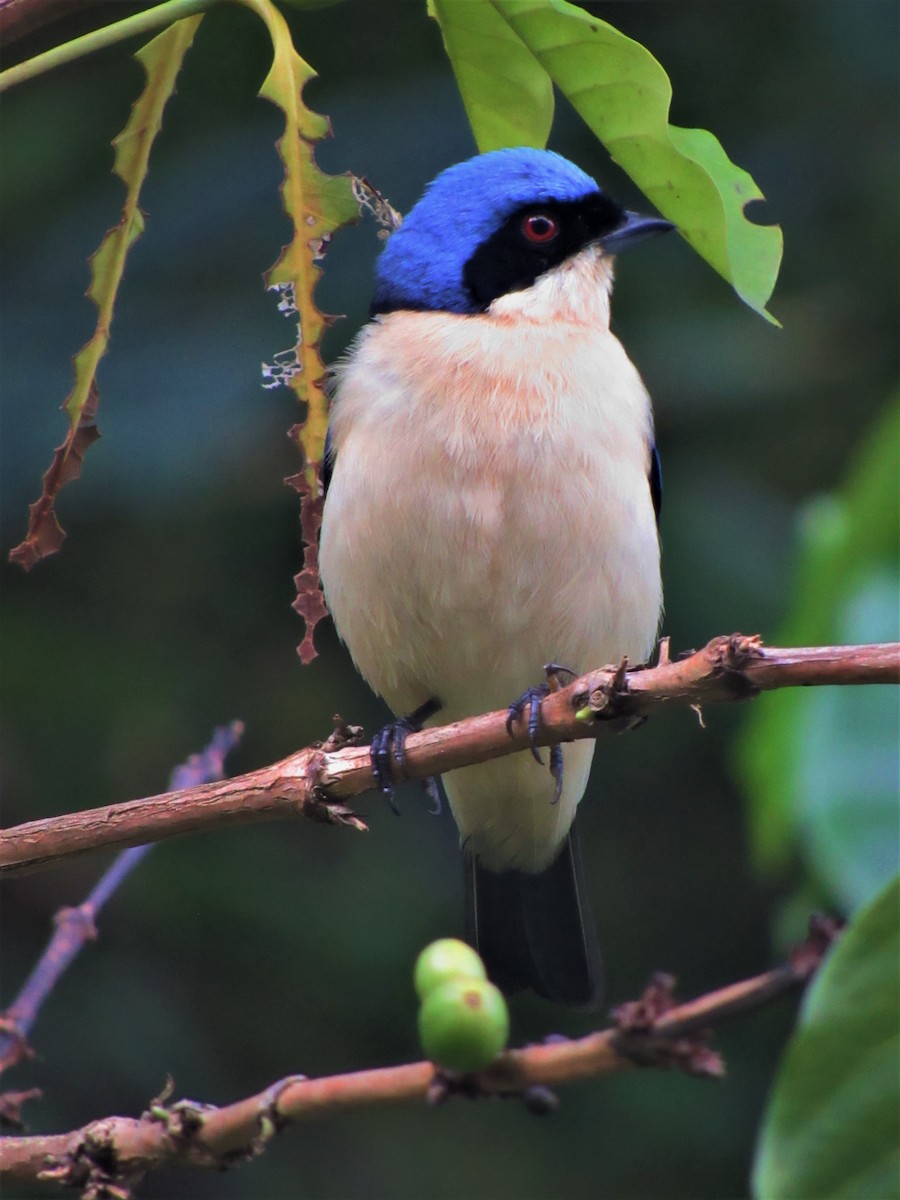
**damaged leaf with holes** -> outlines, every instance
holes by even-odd
[[[173,94],[178,74],[202,17],[197,15],[176,22],[135,54],[144,71],[147,81],[121,133],[114,139],[115,155],[113,171],[127,187],[121,221],[106,234],[91,260],[91,280],[87,294],[99,310],[94,334],[74,358],[75,384],[62,407],[69,417],[69,430],[64,442],[55,449],[51,465],[43,477],[42,495],[30,508],[26,538],[10,552],[10,559],[27,570],[60,548],[66,536],[55,513],[55,501],[61,489],[80,475],[84,453],[100,436],[95,421],[99,398],[96,382],[97,368],[106,351],[119,287],[129,250],[143,231],[144,219],[138,201],[147,173],[150,152],[161,127],[164,108]]]
[[[315,163],[314,144],[331,134],[329,120],[304,105],[303,89],[316,73],[296,52],[284,16],[266,0],[244,0],[266,23],[273,43],[273,64],[258,94],[276,104],[284,113],[285,129],[276,146],[285,172],[280,190],[284,209],[292,224],[293,237],[267,275],[267,285],[279,295],[278,310],[296,321],[295,346],[280,353],[262,369],[266,386],[288,385],[304,407],[304,419],[289,432],[303,454],[303,469],[288,480],[300,495],[304,566],[295,578],[297,593],[293,606],[305,621],[305,635],[297,651],[305,664],[316,657],[314,633],[317,623],[327,615],[318,577],[317,544],[322,505],[319,475],[327,431],[328,409],[324,388],[325,366],[321,356],[321,338],[333,319],[319,310],[313,295],[321,274],[320,262],[335,230],[358,217],[350,175],[328,176]]]

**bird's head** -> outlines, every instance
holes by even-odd
[[[665,219],[632,213],[619,206],[581,169],[554,152],[523,147],[488,152],[449,168],[436,177],[385,246],[377,265],[373,315],[403,309],[474,314],[484,312],[501,297],[524,291],[588,247],[597,247],[603,256],[612,256],[645,237],[673,228]]]

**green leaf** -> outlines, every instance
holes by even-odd
[[[780,227],[753,225],[743,214],[747,202],[764,198],[751,176],[731,162],[714,136],[706,131],[681,129],[667,123],[673,90],[665,71],[648,50],[600,19],[563,0],[491,0],[495,7],[621,166],[662,214],[674,222],[690,245],[729,283],[750,307],[777,325],[765,307],[776,282],[782,254],[783,241]],[[461,12],[468,12],[471,5],[457,5]]]
[[[428,0],[428,11],[439,23],[444,43],[479,151],[522,145],[544,148],[549,135],[555,109],[551,78],[489,0],[468,0],[464,5],[455,0]]]
[[[114,139],[115,155],[113,170],[127,187],[120,223],[108,231],[91,260],[91,281],[87,293],[99,311],[94,334],[74,357],[75,385],[62,406],[69,418],[69,430],[65,441],[55,450],[53,460],[43,479],[43,494],[30,508],[27,538],[10,552],[10,559],[29,569],[41,558],[59,549],[65,535],[55,515],[54,505],[59,489],[79,475],[84,452],[100,436],[94,421],[99,400],[95,374],[108,345],[115,304],[129,250],[143,230],[144,220],[139,207],[140,192],[147,174],[150,151],[161,126],[164,107],[174,92],[176,79],[202,17],[194,16],[177,21],[135,54],[146,74],[146,83],[121,133]]]
[[[851,909],[870,896],[896,867],[897,694],[894,688],[784,690],[761,699],[749,716],[737,753],[740,777],[748,793],[752,845],[758,866],[769,875],[784,870],[798,844],[815,872],[842,904]],[[896,490],[900,461],[900,398],[896,399],[874,425],[856,456],[843,489],[806,506],[799,526],[796,577],[790,614],[776,641],[783,645],[886,641],[897,638],[898,515]]]
[[[889,1200],[900,1195],[900,976],[900,879],[896,879],[857,917],[830,954],[806,997],[797,1028],[787,1050],[764,1120],[753,1173],[754,1193],[758,1200]]]
[[[801,698],[797,713],[796,752],[797,787],[795,798],[798,832],[803,851],[844,911],[852,911],[867,901],[900,869],[900,846],[897,835],[897,782],[900,772],[897,731],[900,726],[900,699],[896,686],[853,688],[817,688]],[[837,641],[847,644],[877,641],[897,632],[897,574],[886,569],[873,569],[841,608]]]

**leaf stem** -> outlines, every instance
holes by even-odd
[[[8,89],[62,65],[131,37],[142,35],[186,17],[201,13],[214,5],[219,0],[165,0],[164,3],[73,39],[12,67],[0,73],[0,94]]]

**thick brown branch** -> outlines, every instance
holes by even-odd
[[[0,834],[0,870],[20,871],[53,864],[64,858],[98,848],[134,845],[207,829],[300,814],[322,821],[366,827],[342,802],[373,789],[368,747],[348,744],[347,727],[342,727],[323,745],[306,748],[273,765],[229,780],[153,797],[23,824]],[[753,697],[761,691],[794,685],[900,683],[900,644],[789,649],[765,648],[757,638],[734,635],[714,639],[706,647],[680,660],[642,669],[608,668],[590,673],[544,699],[538,744],[549,745],[614,731],[666,704],[698,705]],[[418,779],[527,748],[529,737],[522,721],[508,735],[505,710],[412,734],[406,744],[407,778]]]
[[[632,1070],[637,1067],[676,1068],[698,1076],[720,1076],[721,1060],[707,1047],[705,1032],[727,1019],[760,1006],[805,984],[819,965],[835,932],[831,923],[813,919],[809,938],[786,963],[770,971],[677,1006],[671,998],[670,981],[655,981],[642,999],[618,1009],[618,1025],[578,1039],[557,1041],[505,1052],[490,1068],[460,1086],[436,1076],[432,1064],[424,1062],[310,1080],[298,1076],[283,1079],[261,1093],[218,1110],[187,1101],[168,1106],[156,1101],[140,1120],[111,1116],[69,1134],[8,1138],[0,1142],[0,1178],[10,1182],[41,1178],[84,1187],[115,1162],[117,1174],[110,1182],[134,1182],[152,1168],[174,1165],[220,1168],[260,1153],[269,1139],[288,1124],[364,1106],[424,1101],[459,1090],[468,1095],[527,1096],[529,1089]]]

